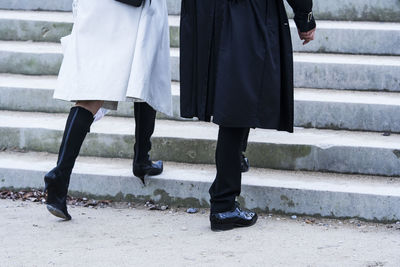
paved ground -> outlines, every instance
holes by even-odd
[[[60,221],[46,212],[45,205],[24,201],[0,200],[0,266],[191,266],[380,266],[400,266],[400,224],[387,225],[359,222],[354,220],[339,221],[335,220],[304,218],[293,219],[289,217],[264,214],[254,227],[226,232],[215,233],[210,231],[208,221],[208,214],[205,210],[195,214],[188,214],[183,210],[149,211],[142,204],[129,209],[125,204],[114,204],[114,207],[102,208],[93,208],[75,207],[69,208],[74,219],[69,222]]]

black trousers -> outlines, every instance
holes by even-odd
[[[134,112],[136,127],[135,132],[134,159],[134,163],[145,163],[149,161],[149,152],[151,149],[151,137],[154,131],[155,126],[156,112],[151,106],[144,102],[134,102]]]
[[[216,161],[217,175],[209,191],[211,198],[211,213],[230,211],[234,207],[235,203],[236,197],[240,195],[241,189],[241,157],[244,146],[243,142],[247,143],[247,139],[249,128],[233,128],[220,126],[216,151]]]
[[[242,142],[242,152],[245,153],[247,149],[248,141],[250,130],[250,128],[246,128],[246,131],[243,137]]]

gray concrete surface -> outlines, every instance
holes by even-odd
[[[72,4],[73,0],[17,0],[19,1],[11,0],[2,0],[0,3],[0,9],[21,10],[25,10],[48,11],[66,11],[70,12],[72,9]],[[170,15],[176,15],[180,13],[180,0],[167,0],[168,10]]]
[[[72,0],[17,0],[19,1],[11,0],[2,0],[0,4],[0,8],[2,9],[6,9],[29,10],[44,10],[65,11],[71,11],[72,9]]]
[[[163,211],[149,211],[139,206],[127,208],[123,205],[118,205],[114,208],[91,209],[79,207],[70,208],[74,220],[67,222],[61,222],[47,213],[44,205],[18,201],[0,200],[0,239],[2,266],[6,267],[23,266],[280,266],[317,267],[340,266],[369,267],[374,266],[397,267],[400,262],[400,243],[398,225],[385,225],[347,221],[326,220],[316,219],[312,225],[304,222],[307,218],[299,218],[295,220],[283,216],[262,214],[257,224],[252,227],[217,233],[211,232],[209,228],[208,213],[188,214],[179,209]]]
[[[278,212],[288,214],[301,214],[340,218],[354,217],[369,220],[388,222],[400,220],[400,179],[395,179],[380,177],[280,171],[253,168],[250,172],[243,175],[243,185],[240,200],[245,207],[266,212]],[[164,173],[159,176],[147,178],[145,187],[131,172],[131,160],[80,157],[78,161],[71,180],[70,189],[71,193],[80,196],[92,196],[120,200],[134,200],[145,201],[151,199],[156,202],[187,207],[209,207],[208,189],[215,176],[215,165],[195,165],[166,162]],[[56,155],[41,153],[24,153],[0,152],[0,188],[43,188],[43,178],[46,172],[53,168],[56,161]]]
[[[380,133],[357,132],[295,128],[295,134],[258,129],[252,131],[249,140],[248,154],[253,166],[265,168],[296,170],[327,171],[345,173],[373,174],[391,176],[400,176],[400,135],[384,136]],[[154,134],[152,154],[156,158],[177,162],[213,164],[218,127],[212,123],[181,121],[158,120]],[[30,150],[57,153],[64,128],[66,118],[66,114],[56,114],[34,113],[0,111],[0,133],[4,138],[0,139],[0,147],[11,148],[15,147]],[[82,155],[107,157],[132,158],[134,120],[130,118],[107,117],[93,125],[84,145],[81,151]]]
[[[294,78],[296,87],[319,88],[371,90],[400,91],[400,81],[399,77],[400,71],[400,57],[394,56],[371,56],[349,55],[329,54],[295,53],[294,58]],[[35,75],[57,75],[61,64],[62,58],[61,48],[59,44],[45,43],[13,42],[8,42],[0,41],[0,72],[7,73]],[[171,48],[171,73],[173,81],[179,81],[179,49]]]
[[[317,30],[315,40],[307,45],[303,45],[299,39],[297,29],[291,20],[291,31],[294,51],[303,52],[335,53],[358,54],[393,55],[400,55],[400,49],[398,44],[400,43],[400,23],[367,22],[317,21]]]
[[[400,22],[400,18],[398,15],[400,11],[400,3],[396,0],[342,0],[338,0],[333,2],[329,2],[325,0],[314,0],[314,11],[316,19],[329,20],[347,20],[370,21],[393,21]],[[21,0],[17,1],[11,0],[2,0],[0,4],[0,9],[42,10],[71,11],[71,6],[72,0]],[[167,0],[169,14],[174,15],[180,14],[180,6],[181,0]],[[291,18],[293,15],[290,7],[286,4],[289,15]]]
[[[10,73],[32,75],[57,75],[59,71],[63,57],[61,50],[61,45],[57,44],[47,43],[16,42],[8,42],[0,41],[0,72],[5,73]]]
[[[396,93],[361,92],[344,90],[328,90],[308,89],[296,88],[295,93],[295,126],[310,128],[337,129],[371,131],[400,132],[400,122],[397,117],[400,112],[400,94]],[[25,76],[4,74],[0,74],[0,109],[5,110],[51,112],[69,112],[72,103],[52,99],[54,87],[55,89],[56,76]],[[173,105],[174,115],[172,119],[180,120],[180,100],[179,83],[173,83],[172,89],[173,97]],[[133,117],[133,103],[120,103],[117,111],[109,113],[110,115]],[[160,113],[158,118],[168,118]]]
[[[400,106],[400,94],[396,93],[372,92],[362,92],[339,90],[295,89],[295,110],[294,115],[295,126],[301,127],[343,130],[379,131],[386,132],[400,132],[399,110]]]
[[[360,21],[400,21],[399,13],[400,11],[400,2],[396,0],[338,0],[334,1],[318,0],[314,0],[314,5],[313,9],[316,19],[335,20],[347,20]],[[287,3],[285,3],[290,17],[293,17],[293,12]]]
[[[330,53],[371,54],[394,55],[400,55],[400,48],[398,44],[400,41],[400,23],[367,22],[356,22],[318,21],[318,32],[314,41],[308,45],[303,46],[298,36],[297,30],[292,20],[291,23],[292,37],[295,51],[305,52]],[[60,38],[69,34],[72,28],[72,14],[63,12],[36,12],[0,10],[0,40],[30,40],[38,42],[59,42]],[[171,47],[179,47],[179,28],[180,20],[179,16],[169,16]]]

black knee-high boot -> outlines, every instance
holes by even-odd
[[[68,214],[66,202],[71,173],[83,142],[90,129],[90,127],[93,122],[93,114],[89,111],[81,107],[73,107],[70,111],[67,121],[61,145],[59,151],[57,166],[44,176],[45,186],[45,190],[48,194],[46,204],[47,202],[47,209],[54,215],[69,221],[72,217]]]
[[[133,165],[133,174],[138,177],[144,182],[144,177],[147,175],[157,175],[162,173],[163,169],[163,161],[158,161],[154,163],[150,160],[149,153],[151,149],[151,137],[154,131],[155,125],[156,112],[151,106],[144,102],[135,102],[134,106],[135,122],[136,123],[135,136],[134,156]]]

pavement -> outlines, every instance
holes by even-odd
[[[0,200],[0,266],[6,267],[11,266],[317,266],[391,266],[400,267],[400,224],[382,224],[362,222],[354,219],[344,220],[284,216],[276,214],[261,214],[258,222],[254,227],[238,229],[226,232],[212,232],[209,227],[208,210],[204,209],[195,214],[187,214],[185,209],[173,208],[162,211],[149,210],[143,204],[123,203],[114,203],[109,207],[68,207],[74,220],[67,222],[61,221],[49,214],[43,204],[26,201]]]

